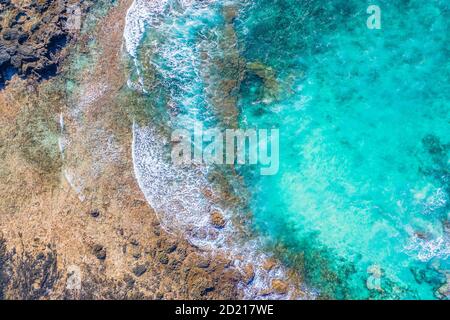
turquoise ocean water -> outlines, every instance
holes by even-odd
[[[213,96],[223,89],[223,79],[237,79],[234,90],[225,91],[235,99],[238,116],[234,119],[239,127],[280,128],[280,170],[276,176],[261,176],[257,167],[245,166],[238,169],[249,192],[248,205],[253,214],[251,229],[264,238],[268,250],[276,250],[285,263],[301,271],[307,284],[319,290],[324,296],[341,299],[379,298],[384,299],[426,299],[443,298],[443,286],[449,273],[450,185],[450,47],[449,42],[450,1],[398,0],[389,1],[247,0],[238,2],[227,1],[197,2],[187,8],[175,1],[169,1],[165,12],[158,16],[158,23],[149,24],[139,55],[148,95],[153,96],[155,117],[172,128],[190,124],[194,120],[203,120],[206,126],[224,123]],[[382,30],[368,30],[366,8],[372,4],[381,6]],[[230,18],[230,7],[238,11],[235,19]]]

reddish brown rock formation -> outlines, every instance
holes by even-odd
[[[80,87],[96,91],[95,99],[85,102],[83,130],[76,130],[68,116],[66,129],[73,141],[63,162],[58,147],[58,115],[68,109],[63,82],[57,77],[45,82],[29,84],[16,77],[0,94],[0,142],[0,167],[0,199],[0,299],[181,299],[194,298],[203,299],[236,298],[241,296],[236,288],[240,278],[239,272],[231,268],[227,259],[207,254],[197,254],[198,250],[182,239],[175,238],[161,229],[157,217],[147,204],[135,181],[131,156],[131,122],[127,113],[132,106],[122,107],[121,89],[126,83],[121,50],[124,18],[131,1],[123,0],[101,21],[95,30],[99,55],[95,65],[76,78]],[[98,132],[107,132],[114,136],[117,152],[115,161],[102,162],[101,175],[89,175],[89,168],[96,163],[96,154],[104,149],[104,137]],[[65,164],[72,158],[76,160],[71,167],[84,180],[83,199],[63,175]],[[86,38],[76,42],[82,47]],[[103,82],[102,90],[98,91],[99,81]],[[71,71],[67,64],[62,68]]]
[[[274,279],[273,281],[272,279],[272,288],[275,292],[279,294],[283,294],[287,293],[289,285],[288,287],[288,284],[286,282],[278,279]]]
[[[211,214],[211,223],[217,228],[224,228],[226,224],[226,222],[221,212],[214,210]]]

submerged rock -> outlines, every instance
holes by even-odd
[[[243,279],[244,283],[248,285],[249,284],[252,282],[253,282],[255,275],[255,271],[253,266],[252,265],[248,265],[244,268],[243,273]]]
[[[273,279],[275,280],[272,280],[272,288],[276,293],[281,294],[286,294],[288,290],[288,285],[285,281],[277,279]]]
[[[226,223],[226,222],[221,212],[214,210],[211,214],[211,222],[215,227],[220,229],[225,227]]]
[[[265,260],[262,266],[263,269],[267,271],[271,271],[277,264],[276,260],[272,259],[274,258],[270,258],[266,260]]]
[[[247,63],[247,71],[253,73],[263,81],[264,85],[264,91],[263,98],[264,102],[271,102],[277,99],[280,90],[278,80],[277,82],[275,70],[270,67],[258,61],[254,62]]]
[[[437,291],[436,294],[437,298],[442,299],[450,299],[450,273],[447,273],[446,276],[446,280],[445,284],[440,287]]]
[[[235,6],[237,5],[226,5],[223,10],[224,12],[225,21],[228,23],[233,23],[236,18],[238,14],[238,8]]]
[[[443,153],[444,149],[441,143],[439,138],[435,135],[429,134],[430,135],[426,135],[423,139],[422,142],[424,146],[429,153],[433,155],[439,155]]]

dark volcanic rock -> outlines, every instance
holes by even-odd
[[[19,37],[19,33],[18,31],[14,29],[10,29],[3,32],[2,36],[3,40],[10,41],[17,39]]]
[[[28,78],[37,81],[51,77],[57,74],[59,65],[66,54],[64,49],[77,35],[79,28],[74,28],[68,23],[74,16],[72,10],[74,4],[79,8],[80,20],[92,3],[84,0],[79,1],[65,0],[56,1],[46,0],[34,0],[27,4],[14,4],[10,1],[0,0],[0,90],[5,86],[7,81],[11,79],[16,74],[22,78]]]
[[[49,246],[39,253],[35,254],[28,252],[19,255],[14,248],[9,253],[6,249],[4,238],[3,240],[0,233],[0,300],[4,299],[10,296],[17,300],[35,300],[48,298],[58,280],[59,274],[57,267],[57,253]]]
[[[100,211],[96,209],[97,210],[94,210],[90,212],[91,217],[96,218],[98,218],[100,215]]]
[[[0,67],[11,59],[11,57],[7,51],[5,47],[0,46]]]
[[[2,236],[0,232],[0,301],[4,299],[4,292],[9,280],[9,278],[7,274],[6,273],[6,265],[8,257],[7,254],[6,245],[4,240],[1,236]]]
[[[94,255],[100,260],[105,260],[106,258],[106,250],[103,246],[99,245],[94,245],[93,250]]]
[[[169,260],[169,259],[166,253],[165,253],[162,252],[158,254],[158,259],[161,264],[168,264]]]
[[[133,273],[138,277],[142,276],[147,270],[147,267],[144,265],[139,265],[133,268]]]

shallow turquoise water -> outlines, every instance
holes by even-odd
[[[444,234],[442,223],[448,219],[450,111],[448,25],[448,1],[388,1],[379,3],[382,9],[382,30],[370,30],[365,27],[366,3],[359,1],[334,1],[324,5],[324,1],[309,1],[303,6],[296,1],[256,1],[240,23],[247,60],[260,60],[275,69],[282,88],[281,98],[272,102],[251,104],[260,99],[261,91],[250,77],[241,90],[243,117],[249,125],[280,127],[281,171],[276,177],[252,176],[247,183],[254,192],[253,206],[257,228],[276,242],[282,241],[292,250],[305,252],[306,275],[311,281],[338,298],[394,297],[409,298],[433,298],[433,292],[443,278],[435,269],[448,270],[448,234]],[[368,268],[376,266],[382,269],[381,287],[385,293],[367,290]],[[324,270],[336,273],[337,281],[328,281]],[[425,233],[426,239],[414,242],[415,232]],[[430,279],[416,279],[422,270]]]
[[[335,298],[432,299],[438,297],[435,291],[445,283],[445,273],[449,271],[449,257],[450,173],[450,60],[449,33],[450,3],[446,1],[376,1],[382,11],[382,30],[369,30],[366,25],[368,1],[332,1],[256,0],[241,2],[239,15],[234,23],[240,55],[249,63],[257,62],[274,76],[279,89],[267,87],[260,75],[248,69],[237,92],[240,127],[280,128],[280,172],[274,176],[260,176],[256,167],[241,167],[240,171],[252,196],[248,201],[254,216],[252,228],[266,239],[268,249],[283,244],[285,262],[302,270],[308,283],[326,296]],[[220,47],[210,45],[219,42],[224,29],[222,3],[214,3],[207,8],[193,9],[166,17],[164,22],[147,35],[147,44],[159,41],[161,52],[152,57],[160,76],[159,91],[152,92],[163,107],[167,102],[167,95],[179,114],[175,123],[168,120],[169,125],[176,126],[197,119],[216,124],[205,89],[220,77],[204,77],[201,59],[202,49],[217,55]]]

